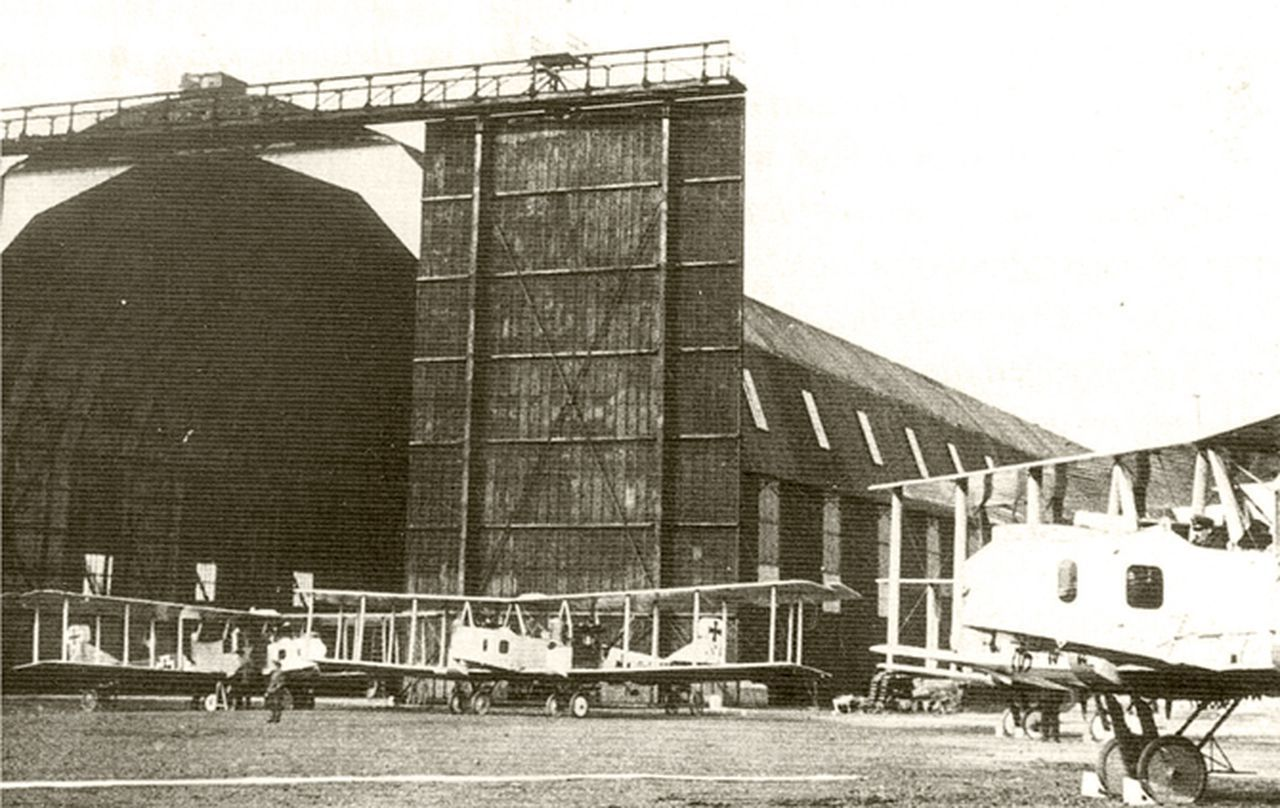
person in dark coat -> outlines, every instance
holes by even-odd
[[[285,675],[279,660],[271,660],[271,671],[264,695],[264,704],[271,713],[267,723],[279,723],[285,704],[285,697],[287,692]]]

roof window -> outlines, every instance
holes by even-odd
[[[874,463],[879,466],[883,466],[884,462],[868,416],[865,412],[858,410],[856,413],[871,458]]]
[[[802,393],[808,413],[818,444],[825,450],[830,450],[830,444],[819,414],[814,397],[810,391],[802,389]]]
[[[768,424],[758,394],[751,371],[744,367],[742,371],[743,377],[743,387],[747,400],[749,408],[755,427],[763,431],[769,431]]]
[[[919,442],[915,433],[911,427],[903,427],[909,443],[918,472],[922,478],[928,478],[930,474],[924,459]]]

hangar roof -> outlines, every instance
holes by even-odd
[[[1080,453],[1087,449],[1069,440],[751,298],[744,299],[744,367],[749,371],[768,429],[754,425],[749,400],[743,414],[744,470],[860,492],[875,482],[956,471],[957,461],[968,470],[982,465]],[[825,434],[819,439],[814,412]]]

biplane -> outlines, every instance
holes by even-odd
[[[1058,458],[873,487],[891,495],[891,547],[901,547],[901,500],[910,494],[926,502],[953,501],[958,533],[970,523],[969,505],[1002,512],[1013,521],[992,527],[990,541],[965,560],[954,583],[964,635],[952,638],[955,651],[905,646],[897,642],[897,626],[891,622],[885,667],[925,675],[984,678],[1001,684],[1095,696],[1115,734],[1101,746],[1096,771],[1086,775],[1086,791],[1124,797],[1126,801],[1193,802],[1205,791],[1209,773],[1233,769],[1214,736],[1244,698],[1280,695],[1280,546],[1276,528],[1280,511],[1280,416],[1185,443],[1114,453]],[[1155,699],[1193,701],[1192,715],[1172,733],[1160,734],[1152,708]],[[1209,728],[1192,739],[1193,723],[1225,704]],[[1106,499],[1106,511],[1087,510],[1091,496]],[[1138,727],[1132,727],[1119,698],[1127,697]]]
[[[313,659],[325,656],[324,644],[314,635],[299,635],[291,629],[290,620],[276,612],[259,612],[131,598],[39,589],[16,596],[17,604],[31,612],[31,661],[14,667],[12,675],[28,680],[45,692],[79,692],[83,709],[92,710],[119,695],[189,695],[194,705],[210,712],[230,707],[233,701],[262,693],[262,681],[271,661],[278,661],[301,698],[305,698],[307,679],[317,671]]]
[[[324,614],[334,629],[329,655],[317,660],[323,671],[359,672],[384,680],[412,677],[452,681],[449,710],[483,715],[490,709],[494,687],[500,682],[525,683],[546,689],[545,713],[586,717],[595,702],[600,684],[657,686],[661,706],[670,714],[685,707],[700,715],[706,703],[696,685],[715,682],[811,683],[828,675],[802,661],[805,606],[859,597],[848,587],[799,580],[659,589],[522,596],[513,598],[444,596],[315,589],[300,591],[311,621]],[[761,609],[767,626],[767,650],[760,661],[730,661],[729,646],[738,639],[732,627],[742,607]]]

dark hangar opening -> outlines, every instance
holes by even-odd
[[[215,598],[218,604],[288,606],[292,571],[308,571],[325,585],[397,589],[403,578],[403,524],[415,260],[357,194],[254,158],[220,156],[173,158],[144,163],[45,212],[32,221],[3,254],[4,591],[44,586],[81,589],[86,553],[112,556],[111,594],[196,600],[197,563],[217,564]]]

